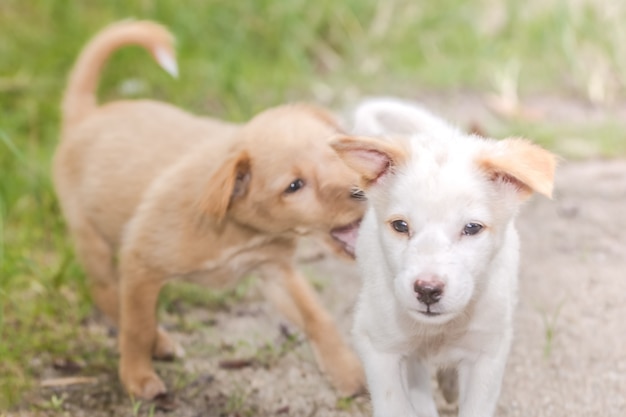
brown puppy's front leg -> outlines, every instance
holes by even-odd
[[[293,323],[302,329],[309,339],[314,351],[319,367],[327,374],[335,388],[343,395],[352,395],[363,391],[365,379],[361,363],[353,352],[345,342],[329,313],[324,309],[307,279],[290,265],[268,265],[262,268],[261,273],[264,280],[263,290],[268,299]]]
[[[123,259],[121,271],[121,296],[120,333],[119,338],[121,355],[119,370],[121,380],[128,393],[137,398],[152,399],[161,394],[167,392],[164,384],[154,371],[151,358],[157,339],[156,305],[159,293],[164,281],[160,275],[146,268],[134,259]]]

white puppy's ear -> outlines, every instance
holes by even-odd
[[[548,197],[552,196],[554,177],[557,161],[557,156],[525,139],[515,138],[509,138],[497,142],[493,148],[480,156],[478,160],[479,167],[487,173],[492,180],[514,187],[521,199],[526,199],[535,191]]]
[[[331,146],[344,161],[347,165],[361,175],[363,182],[366,187],[375,183],[384,176],[395,166],[402,164],[407,158],[407,151],[400,144],[380,139],[361,137],[340,136],[336,138],[331,142]]]
[[[357,107],[354,113],[354,125],[352,130],[355,134],[372,135],[397,134],[438,133],[456,130],[445,121],[435,116],[431,113],[418,105],[409,102],[396,99],[371,99],[363,102]]]

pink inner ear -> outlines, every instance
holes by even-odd
[[[497,173],[491,178],[495,181],[499,181],[505,184],[509,184],[515,188],[519,192],[523,194],[524,196],[532,194],[532,189],[522,182],[516,178],[511,175],[503,173]]]
[[[390,160],[388,156],[376,150],[356,149],[351,152],[354,157],[359,159],[365,171],[369,174],[367,179],[374,182],[382,176],[389,170],[390,164]]]

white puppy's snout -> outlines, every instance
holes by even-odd
[[[429,306],[438,302],[443,296],[445,284],[437,275],[423,275],[414,280],[413,289],[418,300],[419,301]]]

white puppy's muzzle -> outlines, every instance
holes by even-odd
[[[401,306],[414,318],[422,322],[436,324],[448,321],[465,309],[473,293],[473,286],[471,277],[463,273],[447,275],[430,272],[419,272],[414,269],[404,273],[395,280],[395,294]]]

